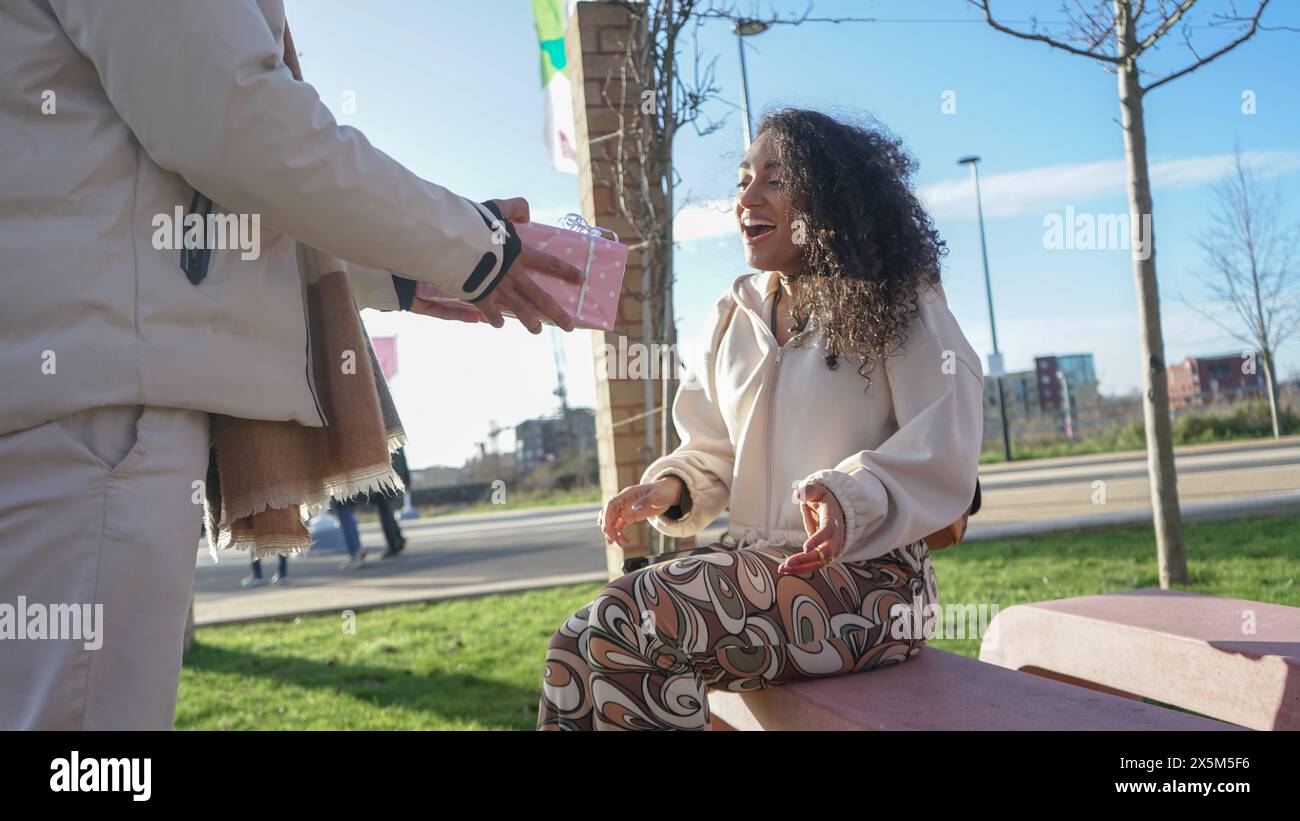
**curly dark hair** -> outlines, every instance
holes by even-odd
[[[800,326],[810,320],[825,334],[827,367],[835,369],[839,355],[850,354],[862,360],[858,371],[870,384],[876,362],[895,352],[905,339],[907,327],[918,311],[917,300],[921,284],[940,282],[940,259],[948,252],[931,219],[912,190],[910,180],[917,166],[898,138],[874,120],[862,126],[810,110],[786,108],[765,115],[758,124],[757,135],[768,135],[782,168],[781,178],[793,202],[804,206],[793,211],[792,218],[802,222],[806,267],[789,278],[798,281],[792,312]]]

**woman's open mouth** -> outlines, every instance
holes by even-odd
[[[775,232],[776,228],[774,224],[755,220],[744,223],[741,228],[744,239],[747,244],[755,244],[761,241]]]

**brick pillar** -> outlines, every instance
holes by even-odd
[[[625,100],[629,118],[639,109],[640,91],[630,80],[625,88],[618,74],[632,20],[627,10],[609,2],[579,2],[569,19],[565,37],[567,61],[573,92],[581,206],[587,222],[614,230],[624,243],[634,247],[642,239],[631,223],[622,217],[615,207],[611,171],[618,141],[598,139],[617,132],[619,100]],[[658,453],[659,444],[657,429],[654,454],[646,450],[646,425],[657,423],[657,416],[624,422],[645,412],[646,384],[651,388],[652,407],[659,408],[663,387],[661,380],[620,378],[620,356],[609,357],[603,370],[600,363],[607,345],[616,353],[637,344],[650,345],[642,318],[642,265],[640,252],[632,250],[623,282],[618,322],[612,332],[593,332],[593,361],[596,366],[596,426],[602,497],[607,500],[623,488],[638,482],[645,468]],[[651,553],[651,529],[643,522],[626,530],[632,545],[625,551],[617,544],[606,544],[607,566],[611,579],[621,575],[624,559]],[[604,98],[607,82],[609,102]]]

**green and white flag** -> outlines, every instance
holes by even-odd
[[[577,149],[575,136],[570,77],[567,67],[564,38],[566,7],[572,4],[563,0],[533,0],[535,23],[540,46],[541,80],[546,100],[545,115],[546,140],[553,165],[558,171],[577,174]]]

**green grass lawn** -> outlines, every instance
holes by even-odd
[[[601,584],[586,584],[538,591],[364,611],[355,615],[355,633],[347,633],[342,617],[327,616],[200,629],[183,668],[176,721],[177,729],[533,729],[540,688],[541,665],[547,640],[567,615],[596,595]],[[1018,603],[1158,586],[1153,537],[1147,528],[1125,528],[966,544],[934,555],[940,594],[943,603],[987,603],[1003,609]],[[1190,525],[1187,530],[1190,583],[1185,590],[1300,607],[1300,517],[1279,517]],[[971,656],[978,654],[978,640],[934,639],[931,646]]]

